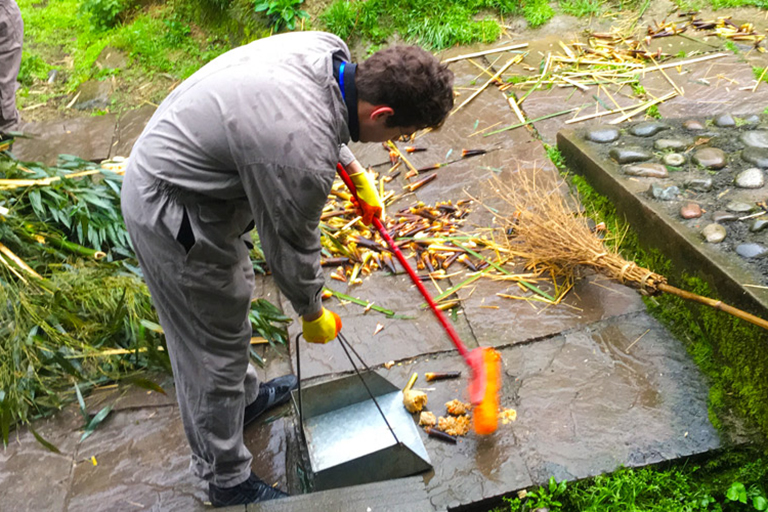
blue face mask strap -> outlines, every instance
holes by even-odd
[[[340,63],[339,74],[339,80],[340,90],[342,95],[342,99],[346,101],[344,80],[345,62]]]

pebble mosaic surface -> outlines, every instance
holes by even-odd
[[[736,259],[744,266],[762,276],[760,285],[768,283],[768,208],[768,187],[764,176],[768,167],[768,119],[757,114],[741,118],[725,113],[708,119],[691,119],[643,121],[622,129],[608,125],[589,128],[584,131],[584,138],[617,164],[624,178],[634,183],[633,189],[658,203],[660,208],[681,223],[699,233],[701,243]]]

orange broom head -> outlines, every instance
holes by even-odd
[[[489,435],[496,431],[498,421],[499,399],[499,394],[501,386],[501,356],[497,351],[491,348],[486,347],[482,348],[483,363],[486,380],[485,392],[482,400],[480,404],[474,407],[473,412],[473,429],[479,435]]]

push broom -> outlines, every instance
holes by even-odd
[[[373,224],[381,236],[387,243],[390,249],[407,273],[424,298],[460,354],[470,369],[469,394],[472,405],[473,429],[477,434],[486,435],[495,432],[497,425],[499,402],[499,395],[501,380],[501,361],[500,354],[491,347],[479,347],[469,351],[463,343],[453,327],[442,312],[437,306],[413,269],[386,230],[380,219],[374,217]],[[346,170],[342,165],[338,163],[337,170],[339,175],[354,197],[357,201],[357,191]]]

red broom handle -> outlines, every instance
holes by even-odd
[[[387,231],[379,218],[373,217],[373,224],[387,243],[389,247],[408,274],[418,289],[445,330],[451,340],[460,354],[471,367],[468,350],[464,345],[454,328],[448,321],[443,313],[437,306],[423,284]],[[339,175],[354,197],[358,198],[355,185],[351,180],[345,168],[339,163],[337,169]]]

